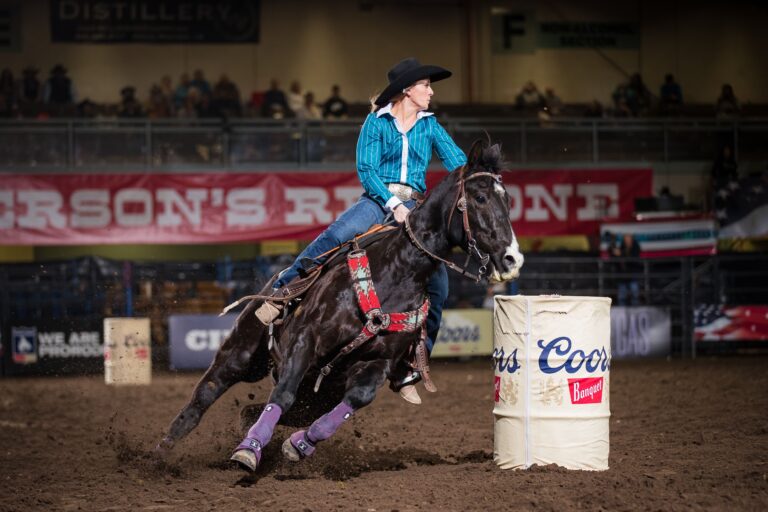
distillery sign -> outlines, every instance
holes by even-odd
[[[160,43],[210,43],[233,42],[259,42],[259,0],[161,0],[157,1],[139,0],[108,1],[88,0],[51,0],[51,34],[54,42],[121,43],[143,42]]]

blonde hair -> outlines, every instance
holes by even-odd
[[[371,113],[375,113],[382,107],[376,104],[376,99],[380,96],[379,92],[373,94],[370,98],[371,109]],[[405,92],[401,92],[396,94],[391,98],[389,102],[395,104],[401,101],[405,98]]]

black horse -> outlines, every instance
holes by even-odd
[[[267,405],[231,458],[251,470],[255,470],[277,422],[303,427],[324,412],[308,429],[294,433],[283,445],[283,454],[292,460],[312,455],[317,443],[331,436],[354,412],[372,402],[378,389],[387,379],[394,380],[403,376],[404,363],[419,341],[419,329],[412,332],[390,332],[382,330],[347,355],[337,357],[362,331],[367,321],[360,308],[350,272],[346,264],[325,265],[322,274],[304,296],[300,304],[284,321],[277,336],[277,358],[270,355],[268,329],[253,314],[263,301],[251,300],[238,317],[233,330],[196,386],[191,399],[172,422],[166,435],[158,445],[157,452],[163,454],[198,425],[203,413],[230,387],[240,381],[255,382],[272,373],[275,384]],[[481,268],[493,282],[517,278],[523,259],[509,221],[509,198],[501,182],[501,154],[498,145],[487,147],[477,141],[470,151],[466,166],[447,175],[431,192],[425,201],[411,212],[405,224],[387,234],[367,248],[367,255],[382,311],[388,313],[415,311],[424,306],[428,278],[457,246],[478,260]],[[334,366],[317,392],[312,388],[321,368],[333,360]],[[293,407],[312,413],[311,418],[292,418],[288,411]],[[271,283],[261,292],[267,294]]]

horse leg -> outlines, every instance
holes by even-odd
[[[251,426],[242,442],[237,446],[230,459],[240,464],[245,469],[255,471],[261,461],[262,449],[270,442],[275,426],[283,413],[289,409],[296,399],[297,390],[310,364],[311,349],[310,337],[309,333],[302,333],[284,358],[279,380],[272,392],[268,402],[257,421]]]
[[[214,402],[227,390],[233,385],[242,380],[242,372],[229,362],[225,361],[223,366],[212,364],[205,373],[193,390],[192,397],[173,420],[168,428],[168,432],[157,445],[155,452],[162,454],[172,449],[175,444],[197,427],[203,415]]]
[[[233,385],[244,380],[255,382],[267,375],[269,357],[266,330],[252,313],[256,304],[250,304],[237,319],[233,330],[222,345],[213,361],[193,390],[192,396],[171,423],[166,434],[154,449],[157,454],[163,455],[172,449],[175,444],[197,427],[202,417],[211,405]]]
[[[336,407],[318,419],[306,430],[301,430],[294,433],[283,443],[282,450],[285,457],[292,461],[297,461],[313,454],[318,443],[331,437],[355,412],[371,403],[376,395],[376,390],[384,383],[389,365],[389,361],[378,360],[370,362],[358,362],[350,368],[350,375],[347,381],[347,389],[343,399]]]

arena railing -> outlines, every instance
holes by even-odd
[[[12,325],[34,326],[52,321],[76,322],[80,319],[97,319],[109,316],[148,316],[152,322],[153,339],[160,359],[167,350],[167,319],[169,315],[181,313],[217,313],[229,302],[257,290],[275,273],[291,262],[291,256],[262,257],[251,260],[233,261],[226,258],[217,262],[138,262],[85,258],[56,262],[0,264],[0,325],[4,329]],[[514,292],[527,295],[554,294],[577,296],[607,296],[616,299],[619,281],[637,279],[640,285],[639,304],[669,309],[672,325],[672,354],[685,357],[696,357],[697,347],[693,334],[693,313],[696,306],[702,304],[725,304],[729,305],[766,304],[764,291],[768,286],[768,267],[765,256],[747,254],[665,259],[603,259],[593,256],[553,256],[533,254],[527,256],[520,280],[507,286],[505,291],[493,290],[493,294]],[[489,289],[487,282],[478,284],[451,273],[450,293],[446,308],[481,307]],[[627,261],[642,266],[642,272],[628,273],[618,268]]]
[[[0,120],[0,171],[148,170],[161,172],[179,170],[339,169],[352,167],[361,119],[337,121],[319,121],[251,119],[198,119],[194,120],[168,119],[78,119]],[[549,120],[499,118],[495,119],[444,118],[443,123],[461,147],[468,147],[475,139],[488,137],[502,143],[507,160],[512,164],[594,164],[624,162],[711,162],[723,144],[732,144],[738,161],[768,161],[768,118],[754,118],[730,121],[675,118],[651,119],[623,119],[557,118]]]

